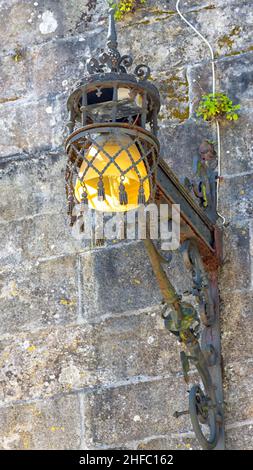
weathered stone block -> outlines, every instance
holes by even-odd
[[[25,50],[19,60],[15,62],[15,56],[9,55],[3,57],[0,65],[1,75],[0,82],[1,86],[0,103],[15,102],[23,104],[21,98],[37,101],[39,99],[69,93],[75,81],[83,78],[86,62],[92,55],[96,53],[98,47],[104,47],[105,41],[105,34],[94,31],[93,34],[86,35],[85,37],[66,38],[56,41],[50,41],[42,45],[34,46]]]
[[[224,363],[228,363],[243,359],[248,361],[252,356],[252,343],[251,339],[252,337],[251,333],[253,328],[253,311],[252,313],[253,296],[252,292],[221,292],[221,318],[223,334],[222,335],[222,352]]]
[[[0,448],[3,450],[47,450],[45,449],[53,450],[76,449],[80,449],[80,414],[78,396],[67,396],[54,400],[40,401],[29,404],[17,404],[7,407],[0,407]]]
[[[95,326],[92,332],[92,344],[96,349],[98,370],[97,375],[100,382],[112,382],[117,383],[117,380],[127,380],[131,377],[152,377],[174,375],[181,370],[181,365],[179,359],[180,346],[175,340],[174,336],[167,331],[164,326],[164,322],[161,317],[161,308],[156,308],[152,311],[144,311],[138,314],[122,316],[118,318],[110,318]]]
[[[93,252],[84,254],[82,258],[83,268],[84,316],[90,320],[97,321],[101,315],[108,313],[117,313],[140,309],[157,305],[162,299],[158,285],[155,277],[146,251],[141,241],[128,244],[120,244],[117,246],[103,250],[94,250]],[[171,279],[177,289],[179,288],[181,292],[186,290],[189,283],[189,274],[184,270],[182,258],[179,253],[173,253],[173,260],[171,264],[168,268],[168,275],[173,272],[173,279]]]
[[[87,432],[86,435],[87,442],[90,442],[91,447],[103,444],[112,446],[134,440],[140,440],[150,436],[163,433],[165,429],[169,433],[187,431],[189,424],[189,418],[182,417],[179,421],[172,416],[175,410],[182,409],[185,405],[185,400],[187,400],[187,395],[183,381],[178,380],[175,388],[175,379],[172,380],[168,379],[114,388],[96,392],[85,395],[86,425]]]
[[[2,272],[0,279],[0,287],[1,321],[0,332],[1,336],[7,333],[13,334],[15,331],[25,329],[35,329],[46,325],[70,323],[76,321],[77,301],[77,288],[75,276],[75,259],[70,257],[65,257],[40,263],[40,264],[32,262],[24,270],[21,266],[19,270]]]
[[[239,120],[234,123],[227,123],[221,126],[221,154],[222,174],[227,175],[236,176],[241,173],[249,173],[253,171],[253,143],[252,136],[253,116],[248,111],[248,104],[245,110],[245,104],[243,102],[241,110],[239,113]],[[227,180],[225,175],[225,185]],[[232,178],[230,182],[234,182]]]
[[[155,305],[161,301],[161,296],[157,287],[155,279],[145,251],[143,246],[140,242],[115,247],[104,250],[97,250],[82,256],[84,287],[84,302],[85,316],[91,320],[109,312],[116,313],[139,309]]]
[[[92,27],[92,20],[95,24],[103,20],[106,4],[101,0],[87,0],[83,1],[79,0],[68,2],[61,0],[57,2],[53,0],[45,0],[43,4],[30,0],[14,1],[6,1],[1,7],[0,13],[1,37],[4,52],[20,47],[43,43],[43,42],[55,39],[85,32]]]
[[[161,123],[159,133],[159,138],[161,145],[161,155],[176,174],[179,179],[183,182],[185,177],[191,178],[194,176],[193,171],[193,158],[199,154],[199,146],[204,139],[213,140],[213,130],[208,124],[199,122],[199,121],[193,119],[189,119],[181,125],[176,125],[172,126],[170,122],[165,120],[165,121]]]
[[[31,91],[31,76],[32,62],[31,57],[26,55],[22,50],[22,57],[20,54],[20,60],[18,61],[14,58],[18,57],[14,50],[13,54],[2,57],[0,61],[0,72],[1,70],[0,83],[1,88],[0,97],[0,104],[11,102],[15,102],[24,97]]]
[[[64,211],[64,216],[66,213],[66,198],[64,184],[64,176],[66,159],[63,153],[54,153],[46,152],[38,155],[30,156],[26,154],[21,155],[16,161],[14,157],[8,161],[4,159],[0,160],[1,194],[2,195],[0,203],[1,207],[0,222],[9,222],[12,220],[20,219],[42,213],[60,213]]]
[[[251,285],[251,265],[250,254],[249,225],[247,222],[232,223],[224,229],[223,236],[224,264],[222,265],[219,277],[219,283],[221,292],[245,289],[249,288]]]
[[[236,427],[233,429],[228,429],[226,432],[226,449],[229,450],[252,450],[253,444],[253,443],[252,425],[244,425]]]
[[[0,130],[2,137],[0,148],[0,156],[5,156],[15,154],[20,154],[24,152],[33,152],[38,150],[53,149],[62,145],[65,126],[67,118],[65,100],[60,97],[49,97],[47,99],[39,101],[23,101],[19,100],[18,102],[2,104],[0,108]]]
[[[152,70],[161,71],[173,67],[177,67],[187,64],[192,64],[209,58],[209,51],[204,41],[200,38],[184,23],[175,10],[175,1],[169,5],[166,3],[164,11],[160,11],[155,8],[137,12],[134,21],[131,14],[126,18],[120,29],[120,44],[123,48],[124,53],[128,50],[134,51],[136,59],[140,62],[149,64]],[[217,56],[248,50],[251,46],[250,19],[250,3],[228,5],[223,2],[210,9],[210,5],[186,4],[187,18],[213,45]],[[143,41],[144,37],[148,37],[148,41]],[[229,45],[225,42],[228,36]]]
[[[241,357],[236,362],[226,365],[224,369],[224,399],[225,405],[224,409],[225,413],[225,422],[229,425],[238,422],[253,419],[253,401],[252,397],[253,395],[252,372],[252,359],[244,360]]]
[[[247,50],[251,45],[249,31],[250,33],[250,19],[248,15],[250,14],[250,0],[246,0],[243,4],[238,0],[235,0],[228,3],[223,0],[215,0],[211,3],[204,4],[200,1],[194,2],[194,4],[188,0],[180,5],[181,11],[186,14],[186,19],[198,29],[211,44],[214,50],[216,57],[224,56],[231,56],[239,52]],[[187,29],[185,33],[191,34],[193,38],[196,37],[193,31]],[[246,22],[242,20],[245,14]],[[206,27],[212,23],[212,28]],[[175,6],[176,0],[173,1]],[[206,51],[209,54],[208,48]]]
[[[64,155],[50,155],[44,154],[36,158],[28,157],[16,162],[12,160],[8,162],[2,162],[1,179],[2,183],[1,187],[2,193],[1,205],[0,230],[2,242],[2,247],[0,255],[1,261],[1,270],[6,269],[19,263],[33,262],[40,258],[46,258],[52,256],[57,256],[68,253],[74,253],[86,247],[86,241],[80,241],[73,236],[66,213],[66,197],[64,183],[65,159]]]
[[[251,218],[253,214],[253,174],[248,174],[248,175],[229,178],[225,178],[220,186],[220,208],[223,214],[228,220],[248,218]]]
[[[53,256],[58,256],[74,254],[87,249],[89,245],[89,240],[79,240],[74,237],[69,226],[69,221],[66,215],[66,207],[64,212],[62,211],[59,213],[37,215],[33,217],[11,222],[8,224],[0,224],[0,236],[3,243],[3,249],[0,250],[1,270],[10,268],[11,267],[15,268],[16,264],[32,263],[42,259],[46,259]]]
[[[39,47],[34,48],[33,53],[33,85],[34,91],[37,96],[46,96],[49,94],[55,95],[65,93],[65,96],[71,92],[71,89],[75,82],[84,76],[86,61],[96,52],[99,47],[104,47],[105,43],[105,38],[103,32],[100,35],[96,30],[92,33],[84,37],[63,39],[56,42],[51,42]],[[52,58],[48,67],[48,57]]]
[[[1,402],[7,402],[32,398],[55,396],[60,393],[96,386],[116,386],[129,380],[136,382],[164,376],[176,377],[181,368],[179,360],[180,347],[175,344],[175,340],[164,327],[163,322],[160,317],[160,312],[157,308],[155,314],[145,313],[106,320],[93,327],[89,325],[75,326],[69,324],[66,329],[62,327],[42,329],[34,332],[27,331],[19,334],[15,337],[10,335],[1,341]],[[62,303],[66,309],[71,306],[69,300],[62,299]],[[42,321],[39,317],[36,326]]]
[[[67,330],[61,329],[45,329],[35,333],[24,332],[19,335],[14,339],[7,338],[1,342],[1,357],[2,361],[1,380],[1,402],[11,402],[19,400],[47,397],[51,397],[59,393],[68,392],[74,388],[80,387],[84,383],[90,385],[95,379],[89,371],[89,368],[93,362],[93,352],[89,342],[85,340],[84,335],[91,332],[85,328],[83,334],[76,328],[69,326]],[[26,381],[21,379],[26,376]]]

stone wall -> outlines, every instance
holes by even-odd
[[[179,362],[179,347],[172,336],[165,331],[161,317],[161,297],[141,241],[125,242],[91,248],[72,238],[65,209],[63,132],[66,119],[66,99],[73,82],[83,76],[86,61],[105,41],[107,22],[105,0],[5,0],[0,3],[1,41],[0,141],[1,195],[0,231],[1,235],[0,298],[1,311],[0,332],[0,449],[76,449],[119,448],[140,449],[199,448],[192,435],[189,417],[174,420],[173,411],[185,409],[188,397]],[[215,51],[218,88],[241,104],[240,121],[221,125],[223,183],[220,192],[220,211],[228,220],[224,232],[225,261],[220,276],[226,431],[226,448],[231,449],[252,449],[253,400],[252,359],[252,247],[253,221],[252,106],[253,49],[252,40],[252,5],[250,0],[184,0],[182,9],[187,17],[211,43]],[[204,136],[216,141],[215,129],[196,120],[194,110],[201,94],[211,91],[211,70],[208,48],[182,21],[175,11],[175,1],[147,0],[146,5],[119,23],[119,44],[122,52],[131,52],[138,63],[148,63],[152,69],[152,79],[160,90],[163,103],[160,116],[160,135],[163,156],[179,176],[191,175],[192,160]],[[181,293],[188,281],[180,256],[175,254],[168,273]]]

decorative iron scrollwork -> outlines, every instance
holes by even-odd
[[[150,67],[144,64],[140,64],[138,65],[137,65],[134,71],[135,75],[139,78],[143,80],[145,80],[149,78],[151,72]]]
[[[202,448],[207,450],[215,448],[219,438],[220,426],[222,423],[222,417],[220,405],[217,401],[214,384],[212,378],[209,367],[214,365],[216,361],[216,352],[213,345],[207,345],[202,349],[199,340],[200,335],[199,330],[199,323],[198,313],[192,305],[182,301],[182,297],[177,294],[162,267],[161,256],[151,240],[147,238],[144,242],[155,274],[165,302],[169,311],[169,315],[165,316],[166,308],[163,312],[166,328],[178,337],[179,341],[183,343],[187,349],[189,354],[182,350],[180,356],[185,382],[189,383],[189,378],[190,364],[193,364],[197,370],[204,388],[201,388],[199,384],[191,386],[189,397],[189,409],[181,412],[176,411],[173,416],[177,418],[183,415],[189,414],[195,434]],[[184,244],[183,250],[186,260],[186,265],[192,269],[193,273],[193,281],[194,285],[192,293],[198,297],[201,312],[200,317],[204,320],[204,324],[208,329],[210,319],[209,302],[211,301],[211,313],[213,308],[213,302],[211,298],[211,292],[207,277],[198,251],[197,246],[193,240],[187,240]]]
[[[126,69],[132,66],[133,62],[133,60],[131,56],[129,55],[124,55],[120,58],[118,66],[119,67],[119,71],[123,73],[126,73],[127,71]]]
[[[114,14],[114,9],[111,9],[109,13],[109,26],[107,40],[107,50],[101,53],[98,58],[92,58],[87,61],[87,70],[89,74],[102,73],[108,72],[123,73],[127,73],[127,69],[133,65],[133,58],[129,55],[123,55],[122,57],[118,49],[117,34],[115,25]],[[150,69],[147,65],[142,64],[135,66],[134,73],[137,77],[143,81],[148,79],[150,75]]]
[[[86,68],[87,66],[87,71],[91,74],[103,72],[104,70],[104,65],[103,65],[95,58],[91,58],[87,63]]]
[[[209,326],[213,323],[215,316],[215,302],[213,296],[211,285],[210,281],[199,252],[197,244],[194,240],[186,240],[181,247],[181,251],[183,255],[184,262],[186,267],[192,272],[193,286],[191,294],[197,298],[199,306],[199,313],[201,320],[205,326]]]

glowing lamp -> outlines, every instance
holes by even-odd
[[[69,135],[66,141],[66,149],[68,156],[66,175],[66,189],[68,201],[68,210],[72,225],[76,219],[76,206],[86,204],[93,209],[105,212],[122,212],[137,208],[141,204],[146,204],[155,200],[156,186],[156,175],[159,152],[159,143],[156,137],[158,129],[157,124],[157,117],[160,106],[160,100],[157,88],[148,81],[150,73],[149,67],[142,64],[135,67],[131,74],[127,72],[127,68],[131,67],[133,62],[131,56],[121,56],[117,48],[117,39],[112,10],[109,18],[109,29],[107,43],[107,50],[97,58],[90,59],[87,64],[87,73],[83,79],[79,81],[68,100],[69,122],[68,121]]]
[[[136,145],[131,138],[127,136],[123,136],[120,144],[112,134],[107,137],[100,136],[98,140],[103,147],[103,152],[94,143],[89,149],[87,155],[80,168],[77,181],[75,187],[75,197],[80,203],[87,197],[89,206],[94,209],[106,212],[110,212],[125,211],[136,208],[141,203],[148,201],[150,194],[148,175],[146,168],[139,151]],[[109,157],[113,159],[113,163],[110,165]],[[88,166],[88,162],[93,162],[93,166]],[[124,150],[120,145],[124,144]],[[103,175],[102,178],[98,175]]]

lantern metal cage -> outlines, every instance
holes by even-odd
[[[159,154],[159,143],[156,137],[158,129],[157,118],[160,107],[160,99],[158,90],[148,79],[150,75],[150,70],[148,66],[141,64],[135,67],[132,73],[127,73],[127,68],[131,67],[133,63],[132,57],[125,55],[121,56],[118,50],[116,30],[114,20],[114,11],[111,9],[109,17],[109,28],[107,40],[107,49],[100,54],[98,59],[94,58],[90,59],[87,64],[87,75],[77,83],[67,102],[67,106],[69,113],[69,135],[66,140],[66,150],[68,157],[66,172],[66,190],[68,202],[68,211],[72,225],[76,218],[74,207],[80,203],[80,210],[84,204],[88,204],[92,208],[105,211],[124,211],[155,200],[156,186],[156,176]]]

